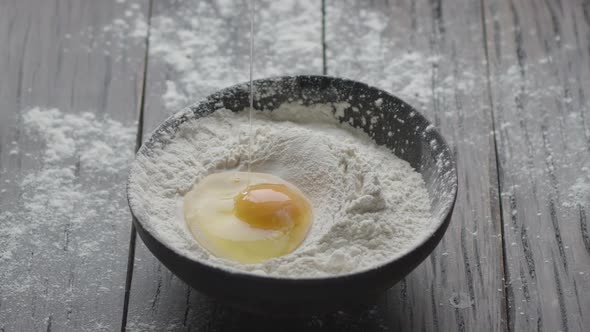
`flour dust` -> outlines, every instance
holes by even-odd
[[[101,117],[89,112],[69,114],[56,109],[47,109],[36,107],[21,113],[21,121],[24,131],[31,141],[27,143],[12,142],[11,158],[23,159],[23,170],[0,183],[0,283],[0,293],[3,297],[2,302],[11,303],[11,307],[30,306],[31,298],[43,299],[47,304],[56,301],[64,304],[68,310],[79,310],[93,304],[87,303],[87,298],[95,298],[97,292],[103,296],[119,296],[122,292],[126,258],[121,252],[127,252],[130,216],[125,197],[125,181],[128,164],[133,157],[136,125],[127,126],[108,117]],[[8,311],[0,311],[0,321],[10,321],[2,317]],[[104,322],[98,314],[92,321]],[[114,275],[120,276],[120,280],[113,280]]]

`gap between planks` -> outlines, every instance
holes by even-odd
[[[497,202],[499,209],[498,217],[499,215],[501,242],[501,265],[503,280],[503,289],[502,313],[504,321],[502,325],[505,331],[510,331],[509,299],[505,282],[507,280],[507,259],[506,254],[505,231],[503,226],[504,220],[503,213],[504,209],[502,200],[500,196],[501,192],[501,184],[500,173],[501,165],[499,159],[499,154],[497,138],[496,123],[496,117],[492,93],[491,75],[490,66],[488,43],[487,39],[488,35],[486,21],[486,15],[485,0],[480,0],[480,12],[483,37],[482,39],[485,57],[486,79],[486,86],[492,121],[492,136],[495,159],[496,184],[497,192]]]
[[[136,153],[142,144],[143,130],[143,125],[145,102],[146,91],[147,73],[149,57],[150,37],[153,0],[148,0],[147,23],[147,32],[145,42],[143,76],[141,92],[141,99],[138,112],[138,116],[135,146],[135,151]],[[125,332],[127,325],[127,319],[129,304],[131,284],[132,285],[135,256],[135,250],[137,235],[135,227],[135,218],[132,214],[132,220],[129,244],[128,252],[127,269],[124,293],[124,300],[121,325],[121,331]]]

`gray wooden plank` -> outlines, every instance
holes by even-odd
[[[509,326],[511,330],[585,331],[590,329],[590,246],[587,217],[590,206],[590,103],[588,99],[590,84],[589,52],[590,22],[588,3],[580,1],[528,1],[495,0],[486,2],[485,9],[488,53],[495,119],[505,240]]]
[[[124,192],[125,162],[132,158],[145,55],[145,40],[134,26],[146,13],[146,1],[127,2],[103,1],[0,0],[0,127],[0,331],[80,331],[115,330],[120,328],[130,231],[129,216]],[[58,108],[52,113],[43,113],[27,119],[28,110],[37,107],[43,109]],[[37,127],[41,118],[49,121]],[[71,147],[71,151],[61,150],[64,146]]]
[[[398,331],[497,331],[505,328],[500,217],[495,154],[492,133],[492,118],[486,81],[486,72],[481,8],[479,2],[458,0],[454,1],[346,1],[328,0],[326,8],[327,74],[358,79],[392,92],[416,107],[438,127],[454,149],[459,169],[459,194],[449,230],[433,254],[403,281],[390,291],[388,302],[393,316],[399,319],[392,324]]]
[[[150,47],[148,64],[144,121],[144,137],[165,118],[184,105],[197,101],[215,90],[237,83],[247,81],[249,69],[249,22],[247,1],[233,2],[211,0],[186,2],[166,1],[155,2],[150,27]],[[137,241],[134,270],[130,297],[127,326],[128,331],[175,331],[245,329],[252,327],[273,329],[285,324],[283,320],[248,315],[219,305],[192,290],[157,261],[141,241]],[[321,14],[321,2],[313,0],[293,0],[283,1],[257,0],[255,60],[255,78],[287,74],[322,73]],[[314,321],[300,319],[291,322],[286,328],[313,326]]]

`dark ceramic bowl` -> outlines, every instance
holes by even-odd
[[[319,103],[348,102],[352,107],[345,110],[343,120],[361,128],[371,136],[378,145],[385,145],[397,156],[409,162],[424,178],[431,200],[433,219],[431,233],[404,254],[394,257],[387,263],[362,272],[331,277],[297,279],[261,276],[251,274],[231,272],[187,257],[180,254],[145,229],[141,218],[134,218],[135,227],[144,242],[154,255],[176,275],[198,291],[228,304],[251,311],[283,313],[297,313],[335,310],[344,306],[373,301],[378,295],[391,287],[408,274],[434,250],[445,232],[449,223],[457,192],[457,178],[455,162],[451,151],[442,137],[425,118],[409,105],[389,93],[365,84],[345,79],[321,76],[297,76],[265,79],[254,81],[256,91],[255,108],[272,110],[284,102],[300,101],[307,105]],[[167,119],[139,149],[138,154],[150,155],[150,149],[164,136],[174,135],[179,124],[187,120],[187,114],[204,117],[222,106],[237,112],[249,106],[249,84],[245,83],[225,89]],[[381,114],[377,123],[371,124],[371,117]],[[132,214],[135,207],[130,203]],[[353,106],[360,111],[352,111]]]

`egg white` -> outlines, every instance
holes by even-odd
[[[287,186],[294,192],[305,197],[296,187],[278,177],[263,173],[225,172],[210,175],[199,182],[184,196],[184,217],[190,231],[199,244],[216,256],[246,263],[252,263],[279,256],[292,251],[296,247],[291,239],[294,231],[292,227],[284,229],[264,229],[256,228],[238,218],[234,213],[235,197],[250,185],[263,184],[282,184]]]

